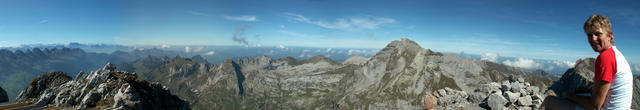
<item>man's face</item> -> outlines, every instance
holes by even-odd
[[[586,34],[590,45],[594,51],[599,52],[601,52],[605,50],[609,47],[611,46],[610,39],[611,41],[612,36],[611,34],[606,32],[601,28],[593,28],[595,29],[588,30]]]

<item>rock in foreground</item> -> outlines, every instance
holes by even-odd
[[[500,110],[505,108],[516,109],[536,109],[540,107],[542,103],[544,94],[541,91],[537,86],[532,86],[527,82],[505,80],[501,83],[493,82],[479,86],[472,92],[468,93],[464,91],[456,90],[450,88],[446,88],[434,91],[433,93],[427,94],[427,99],[434,98],[438,104],[431,108],[440,109],[487,109]],[[433,102],[425,99],[425,104],[433,103]],[[425,108],[430,109],[426,105]]]
[[[588,93],[591,89],[591,87],[593,84],[595,58],[586,58],[586,59],[578,60],[576,63],[575,67],[570,69],[565,72],[561,78],[552,85],[549,89],[561,96],[563,92],[572,93],[577,92],[573,90],[584,90],[581,92]]]
[[[143,79],[138,79],[136,75],[131,73],[116,71],[114,66],[109,63],[103,68],[88,74],[82,72],[77,75],[75,80],[70,80],[70,77],[61,72],[52,72],[46,73],[34,79],[30,85],[18,95],[17,102],[24,103],[31,103],[38,106],[53,107],[58,107],[62,109],[86,109],[90,108],[103,109],[145,109],[162,110],[166,109],[175,110],[190,109],[189,103],[171,94],[167,88],[157,83],[151,83]]]
[[[0,88],[0,103],[5,102],[9,101],[8,100],[8,96],[5,90],[1,87]]]

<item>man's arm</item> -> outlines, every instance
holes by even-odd
[[[604,103],[606,96],[611,85],[611,83],[600,80],[596,80],[595,82],[594,80],[594,86],[592,91],[591,96],[575,96],[575,94],[571,94],[568,98],[573,101],[578,105],[580,105],[588,109],[600,109]]]

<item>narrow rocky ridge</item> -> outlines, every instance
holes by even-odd
[[[76,79],[71,80],[71,77],[59,71],[46,73],[43,74],[34,79],[20,94],[16,99],[18,103],[28,103],[43,107],[53,107],[57,109],[87,109],[91,108],[102,109],[148,109],[161,110],[168,109],[172,110],[181,109],[190,109],[189,103],[170,93],[169,89],[156,82],[149,82],[143,79],[138,79],[136,73],[130,73],[122,71],[115,71],[116,67],[109,62],[102,68],[87,74],[81,71],[76,77]]]

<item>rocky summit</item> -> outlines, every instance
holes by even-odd
[[[92,108],[99,109],[145,109],[162,110],[167,109],[174,110],[189,109],[189,103],[170,93],[169,89],[158,83],[154,83],[138,78],[135,73],[131,73],[120,71],[115,71],[116,67],[109,63],[101,69],[94,71],[89,74],[82,72],[77,75],[75,79],[71,80],[71,77],[59,71],[46,73],[43,74],[34,79],[18,96],[16,100],[20,103],[34,104],[41,107],[50,107],[56,109],[88,109]]]

